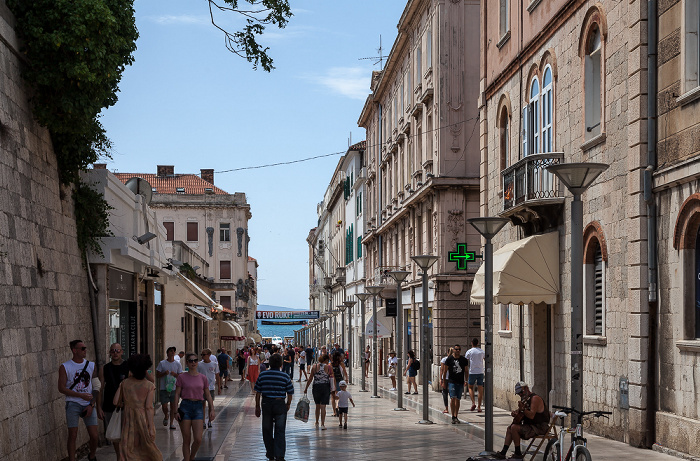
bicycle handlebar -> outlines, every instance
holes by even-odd
[[[581,412],[575,409],[568,407],[554,405],[551,407],[560,410],[567,414],[574,413],[581,418],[589,415],[593,415],[595,417],[599,417],[603,416],[607,418],[606,414],[611,416],[612,412],[598,410],[583,412]]]

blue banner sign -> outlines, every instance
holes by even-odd
[[[256,311],[256,319],[261,320],[265,319],[278,320],[286,320],[309,319],[320,319],[320,311]]]

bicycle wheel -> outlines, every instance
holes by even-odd
[[[559,461],[559,441],[556,439],[550,439],[546,447],[543,458],[543,461]]]
[[[575,461],[592,461],[592,459],[590,453],[585,446],[579,445],[577,448]]]

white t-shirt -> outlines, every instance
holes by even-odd
[[[338,396],[338,401],[337,406],[340,408],[348,408],[349,401],[352,397],[352,395],[346,390],[341,390],[336,392],[337,398]]]
[[[166,358],[160,362],[156,368],[156,371],[161,372],[174,372],[180,375],[183,371],[180,362],[176,360],[169,362]],[[160,390],[166,390],[167,375],[160,380]],[[177,358],[177,354],[175,357]]]
[[[180,363],[181,360],[179,355],[176,354],[174,357],[175,361],[179,363]]]
[[[484,374],[484,362],[485,352],[481,349],[477,347],[473,347],[468,350],[465,356],[469,361],[469,374]]]
[[[395,357],[390,357],[387,359],[389,367],[393,366],[397,366],[398,362],[398,358],[394,356]]]
[[[305,351],[302,350],[299,354],[299,364],[305,364],[306,355]]]
[[[62,364],[66,372],[66,387],[67,389],[71,387],[76,380],[77,382],[71,390],[74,392],[92,394],[92,377],[95,365],[94,362],[89,362],[86,369],[85,366],[85,358],[81,363],[77,363],[72,360],[68,360]],[[86,407],[90,402],[78,397],[66,396],[66,402],[74,402]],[[85,374],[81,374],[81,373],[85,367]]]
[[[198,370],[203,373],[204,373],[208,380],[209,386],[209,390],[212,391],[215,389],[216,381],[216,377],[219,372],[218,362],[214,356],[210,356],[210,364],[203,361],[199,361]]]
[[[443,365],[447,362],[446,361],[449,356],[449,355],[442,358],[440,363]],[[449,369],[448,367],[445,373],[445,378],[446,380],[449,379]]]

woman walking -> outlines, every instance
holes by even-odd
[[[251,388],[251,392],[254,392],[254,387],[259,375],[260,371],[260,365],[259,348],[252,348],[250,355],[248,357],[246,367],[247,370],[246,377],[249,380]]]
[[[204,410],[203,400],[209,403],[209,420],[213,421],[215,417],[212,397],[210,393],[207,377],[197,371],[199,359],[195,353],[189,353],[185,355],[188,371],[179,375],[176,382],[176,393],[175,402],[179,407],[176,412],[183,438],[183,444],[182,449],[184,461],[193,461],[201,444],[204,425]]]
[[[398,359],[395,352],[391,351],[387,360],[388,366],[388,375],[391,379],[392,383],[391,391],[396,391],[396,376],[398,363]]]
[[[334,379],[335,383],[339,383],[346,380],[347,376],[347,372],[345,366],[343,362],[343,354],[340,352],[334,352],[332,358],[331,365],[333,372]],[[334,387],[332,390],[332,399],[331,399],[333,411],[333,416],[339,416],[337,411],[336,398],[336,393],[338,389]]]
[[[119,460],[162,461],[162,455],[155,442],[154,406],[153,405],[155,385],[146,378],[146,374],[152,363],[149,355],[135,354],[128,359],[127,364],[131,376],[122,381],[113,402],[116,406],[123,406],[121,441],[119,443]]]
[[[241,377],[241,383],[244,379],[244,371],[246,363],[245,354],[245,347],[242,348],[237,351],[237,362],[239,374]]]
[[[415,368],[415,364],[416,360],[415,357],[415,353],[413,350],[409,350],[407,354],[408,354],[409,358],[407,361],[406,369],[404,372],[404,376],[407,376],[407,391],[403,394],[411,394],[411,385],[415,386],[413,394],[418,394],[416,381],[417,371]]]
[[[370,347],[368,344],[364,353],[364,368],[365,378],[369,377],[368,376],[370,364],[371,354]]]
[[[313,383],[312,392],[313,398],[316,405],[315,412],[315,426],[319,427],[319,415],[321,422],[321,430],[326,430],[325,423],[326,407],[329,403],[332,388],[334,387],[334,377],[332,368],[329,364],[329,355],[323,354],[319,359],[319,363],[315,364],[310,371],[310,378],[307,382],[304,394],[306,394],[309,386]]]
[[[306,369],[306,352],[305,350],[300,348],[299,352],[298,352],[299,374],[299,378],[298,382],[301,382],[303,373],[305,380],[308,380],[308,375]]]

